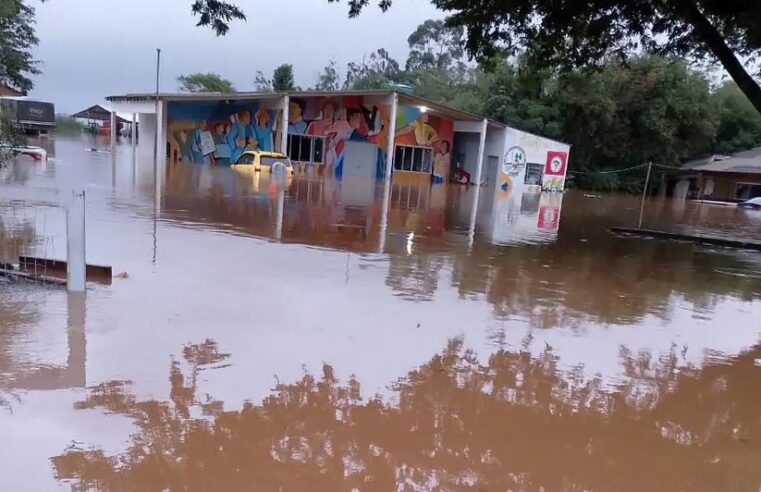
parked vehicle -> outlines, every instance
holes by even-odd
[[[293,175],[294,171],[293,165],[287,155],[281,153],[260,151],[245,151],[231,167],[247,167],[251,166],[253,170],[266,173],[271,173],[283,172],[288,175]]]
[[[738,206],[743,208],[755,210],[761,210],[761,197],[756,197],[751,199],[744,202],[741,202]]]

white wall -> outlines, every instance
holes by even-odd
[[[138,113],[138,126],[139,130],[138,147],[138,152],[147,155],[152,155],[154,146],[154,142],[156,131],[156,114]]]
[[[495,184],[501,170],[501,166],[504,158],[506,141],[506,134],[504,128],[488,126],[485,147],[483,167],[482,182],[487,182],[491,184]],[[497,164],[495,168],[490,169],[488,165],[490,155],[497,157]]]
[[[467,172],[471,174],[471,178],[475,179],[477,173],[478,163],[478,155],[480,140],[480,133],[461,133],[455,132],[452,159],[452,166],[457,165],[459,159],[461,159],[460,166]]]
[[[505,152],[514,146],[522,148],[525,153],[527,164],[540,164],[544,166],[547,160],[547,153],[550,151],[565,152],[570,159],[570,145],[508,127],[505,131]],[[523,191],[526,187],[524,186],[525,170],[520,175],[513,179],[513,183],[516,191]]]

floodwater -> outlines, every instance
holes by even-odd
[[[533,491],[595,491],[760,490],[761,470],[761,253],[611,235],[608,226],[637,224],[641,205],[637,197],[581,193],[517,196],[457,187],[307,179],[284,182],[265,176],[185,164],[168,165],[157,195],[151,159],[133,158],[129,146],[120,146],[116,155],[84,150],[105,143],[62,139],[47,144],[57,157],[46,165],[19,159],[0,172],[0,262],[25,254],[65,259],[65,211],[56,204],[76,187],[87,191],[87,262],[114,266],[112,284],[90,284],[84,297],[52,286],[0,283],[0,490]],[[752,238],[761,238],[761,215],[730,208],[652,199],[644,209],[645,227]]]

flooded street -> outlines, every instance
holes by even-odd
[[[611,235],[609,226],[637,226],[640,197],[583,193],[511,195],[507,192],[445,185],[370,182],[299,177],[283,183],[267,175],[182,163],[168,164],[157,196],[152,159],[134,158],[128,145],[120,146],[116,156],[86,149],[106,145],[82,138],[48,143],[56,158],[45,164],[21,158],[0,171],[0,262],[13,262],[21,254],[66,259],[65,210],[53,202],[76,187],[87,193],[87,263],[112,266],[118,277],[109,284],[89,284],[86,296],[70,294],[62,287],[0,283],[0,490],[519,491],[760,490],[761,467],[761,253]],[[644,209],[644,227],[761,239],[761,212],[653,198]]]

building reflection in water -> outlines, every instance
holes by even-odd
[[[127,382],[114,381],[91,387],[77,409],[96,409],[132,417],[138,428],[125,453],[111,456],[99,449],[80,445],[51,458],[57,479],[72,482],[76,490],[347,490],[756,490],[761,480],[761,419],[761,368],[756,362],[761,355],[760,345],[734,359],[696,369],[676,370],[677,353],[656,360],[622,351],[628,378],[615,390],[605,390],[600,382],[558,370],[557,359],[550,347],[536,357],[527,352],[499,350],[481,362],[455,338],[443,351],[392,384],[393,398],[362,398],[358,380],[338,381],[331,366],[325,363],[322,374],[305,374],[300,380],[279,383],[268,398],[233,409],[196,389],[199,373],[224,366],[227,357],[212,340],[183,348],[183,360],[170,363],[170,401],[142,400],[133,395]]]

